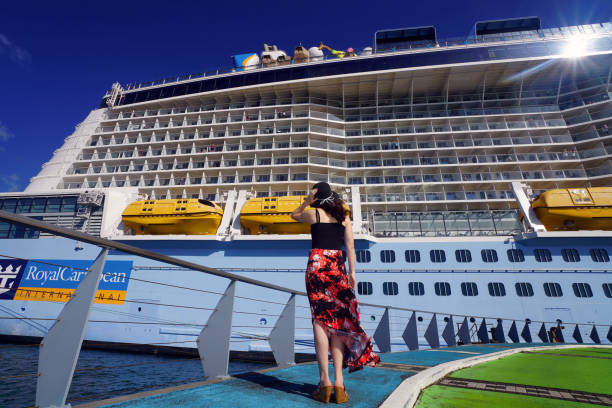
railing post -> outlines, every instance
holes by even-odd
[[[483,318],[480,326],[477,332],[477,335],[480,340],[482,344],[487,344],[490,342],[486,324],[486,320]]]
[[[601,341],[595,325],[593,325],[589,336],[594,343],[597,344],[601,344]]]
[[[511,326],[508,332],[508,337],[515,343],[519,343],[520,341],[518,334],[517,326],[516,325],[516,321],[513,321]]]
[[[390,330],[389,313],[389,309],[385,307],[385,311],[381,319],[373,336],[375,342],[379,349],[381,353],[386,353],[391,351],[391,341]]]
[[[471,340],[467,317],[464,317],[464,319],[457,333],[459,339],[464,345],[471,344]]]
[[[545,323],[542,323],[541,327],[538,333],[538,337],[542,340],[543,343],[547,343],[550,342],[546,330]]]
[[[416,318],[416,312],[413,311],[408,323],[402,335],[403,340],[411,351],[419,349],[418,336]]]
[[[440,345],[437,322],[436,313],[434,313],[428,326],[425,332],[424,336],[426,340],[432,349],[439,348]]]
[[[291,294],[290,298],[285,306],[269,336],[269,342],[276,362],[279,366],[295,364],[295,353],[294,349],[295,343],[295,294]]]
[[[449,347],[454,346],[458,345],[457,344],[454,331],[454,325],[452,315],[449,315],[447,323],[442,333],[442,337],[445,341]]]
[[[229,352],[236,281],[232,280],[210,316],[205,327],[202,330],[197,340],[198,349],[206,379],[220,378],[224,378],[228,376]]]
[[[39,355],[37,388],[36,389],[36,406],[41,408],[50,407],[64,407],[80,351],[91,309],[108,252],[108,248],[103,248],[87,273],[76,289],[70,300],[63,308],[55,322],[51,327],[42,341]]]

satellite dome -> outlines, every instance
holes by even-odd
[[[323,59],[323,51],[317,47],[313,46],[314,47],[309,48],[308,52],[309,52],[310,59],[315,61]]]

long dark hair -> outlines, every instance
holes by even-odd
[[[348,212],[347,206],[337,193],[333,193],[334,197],[333,201],[329,200],[325,201],[319,208],[321,208],[328,213],[340,223],[344,222],[345,219]]]

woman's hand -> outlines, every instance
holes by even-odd
[[[348,275],[348,280],[350,287],[352,287],[354,290],[356,286],[356,277],[354,272],[353,272]]]
[[[309,194],[305,200],[307,206],[311,205],[315,200],[316,202],[315,195],[317,193],[317,189],[315,188],[316,189],[312,189]]]

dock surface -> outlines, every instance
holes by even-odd
[[[312,399],[311,395],[318,381],[317,363],[304,363],[293,366],[269,369],[236,375],[224,380],[213,380],[118,397],[86,404],[78,407],[148,408],[173,406],[190,407],[214,406],[219,407],[276,407],[280,406],[303,407],[316,407],[322,404]],[[511,369],[518,369],[517,361],[524,357],[520,357],[511,361],[496,360],[463,370],[445,378],[425,391],[418,407],[432,407],[447,397],[467,400],[483,391],[501,395],[500,399],[514,405],[521,399],[539,398],[545,406],[588,406],[612,404],[612,396],[606,397],[601,388],[577,389],[573,396],[558,399],[552,386],[567,386],[571,379],[563,383],[546,382],[528,387],[536,392],[513,392],[516,388],[504,388],[512,373]],[[435,366],[458,360],[526,347],[547,346],[542,344],[505,344],[469,345],[437,349],[381,354],[382,363],[376,368],[367,368],[349,375],[345,370],[344,381],[351,400],[344,407],[375,407],[380,405],[408,378]],[[530,356],[540,360],[548,358],[587,358],[591,355],[605,372],[612,373],[612,349],[606,348],[603,353],[591,348],[580,352],[569,350],[554,351],[545,349],[529,352]],[[553,390],[550,396],[543,392],[538,396],[538,389]],[[546,371],[547,363],[539,362],[538,368]],[[513,356],[523,356],[528,353],[520,353]]]

